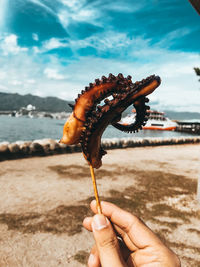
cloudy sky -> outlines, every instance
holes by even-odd
[[[0,0],[0,91],[24,94],[30,93],[41,96],[56,96],[68,100],[73,100],[82,89],[96,78],[112,73],[116,75],[120,72],[126,75],[130,74],[135,82],[152,74],[158,74],[162,79],[162,84],[151,96],[151,105],[159,110],[194,111],[200,111],[200,85],[192,67],[200,67],[200,17],[187,0],[116,0],[112,2],[105,0]]]

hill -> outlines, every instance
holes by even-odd
[[[60,99],[56,97],[42,97],[36,96],[29,94],[25,95],[21,95],[16,93],[15,94],[7,93],[0,92],[0,111],[13,111],[18,110],[22,107],[26,107],[27,105],[31,104],[36,107],[37,112],[38,111],[57,112],[63,112],[63,111],[67,112],[71,112],[71,108],[67,105],[70,103],[74,103],[71,101],[67,101]]]
[[[200,120],[200,113],[198,112],[179,112],[168,110],[163,111],[165,112],[166,116],[170,118],[170,119],[177,120],[196,120],[194,119]]]
[[[18,111],[21,107],[25,107],[30,104],[31,104],[36,107],[37,112],[38,111],[55,112],[71,112],[71,109],[68,104],[73,104],[73,101],[67,101],[60,99],[56,97],[41,97],[29,94],[25,95],[21,95],[16,93],[14,94],[10,93],[6,93],[0,92],[0,111]],[[188,120],[195,119],[200,120],[200,113],[196,112],[179,112],[168,110],[159,110],[165,112],[167,117],[171,119],[178,120]],[[131,106],[124,112],[124,116],[131,112],[131,111],[133,107]]]

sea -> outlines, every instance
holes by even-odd
[[[18,141],[30,141],[47,138],[58,140],[60,140],[62,136],[65,120],[61,120],[48,118],[32,118],[21,116],[23,117],[13,117],[1,115],[0,118],[0,142],[8,142],[12,143]],[[140,130],[139,132],[130,134],[122,132],[116,129],[112,125],[108,126],[103,135],[102,138],[122,138],[126,137],[143,138],[153,137],[158,138],[158,137],[165,138],[187,136],[193,136],[190,134],[177,132],[175,131],[170,131]]]

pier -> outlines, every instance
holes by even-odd
[[[200,122],[177,122],[178,124],[177,128],[176,126],[176,131],[180,132],[184,132],[194,134],[200,135]]]

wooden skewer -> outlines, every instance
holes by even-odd
[[[91,164],[90,166],[90,170],[93,184],[95,197],[96,198],[97,208],[98,214],[102,214],[102,211],[99,198],[98,193],[96,182],[95,176],[94,174],[94,170]]]

